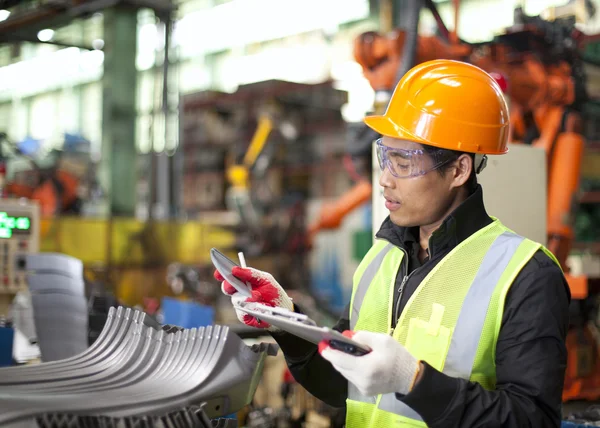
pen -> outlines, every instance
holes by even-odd
[[[243,268],[247,268],[247,267],[244,254],[242,253],[244,252],[238,252],[238,257],[240,262],[240,266]],[[246,283],[246,287],[247,286],[250,291],[251,289],[251,287],[249,283]],[[255,317],[255,319],[258,323],[259,325],[261,322],[261,320]]]
[[[238,252],[238,255],[241,267],[243,268],[247,268],[247,267],[244,254],[242,253],[244,252]]]

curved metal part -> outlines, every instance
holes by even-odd
[[[82,364],[83,357],[37,366],[36,375],[22,376],[32,371],[22,367],[5,369],[4,373],[21,374],[14,379],[23,386],[7,381],[0,398],[1,426],[54,412],[71,414],[76,416],[99,415],[115,418],[123,418],[141,415],[158,416],[184,407],[193,403],[205,403],[204,410],[209,417],[218,417],[235,412],[250,402],[260,379],[266,356],[276,354],[278,348],[268,343],[250,347],[226,327],[216,325],[171,333],[145,324],[146,314],[137,312],[137,316],[121,342],[114,347],[96,346],[96,360],[90,364]],[[123,330],[111,324],[106,327],[105,342],[112,342],[111,338]],[[128,366],[128,370],[117,370],[121,366]],[[140,370],[132,370],[138,366],[145,366]],[[116,311],[122,313],[124,309],[120,308]]]

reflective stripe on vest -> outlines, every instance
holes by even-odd
[[[488,309],[495,289],[506,268],[525,238],[510,232],[503,232],[494,241],[486,253],[474,279],[464,299],[452,337],[444,365],[443,372],[448,375],[466,379],[470,378],[472,369]],[[368,288],[375,276],[376,269],[370,269],[374,266],[379,267],[383,258],[375,257],[363,274],[356,291],[357,296],[362,295],[361,299],[355,299],[352,310],[351,325],[356,325],[358,314]],[[415,420],[422,421],[421,417],[413,410],[397,398],[394,393],[382,395],[377,408]],[[352,400],[373,404],[376,397],[368,397],[364,396],[350,384],[348,398]],[[386,246],[384,256],[390,250]]]
[[[470,377],[478,346],[490,302],[496,286],[507,266],[517,250],[525,238],[509,232],[505,232],[498,236],[486,254],[473,282],[466,295],[452,337],[443,372],[449,376],[467,379]]]
[[[385,257],[394,246],[391,244],[387,244],[374,258],[365,270],[359,282],[359,284],[353,299],[350,320],[350,329],[354,330],[363,301],[370,284],[377,273]]]
[[[377,400],[377,396],[366,396],[361,394],[360,392],[352,383],[348,382],[348,398],[355,401],[358,401],[371,404],[376,404]]]
[[[399,415],[415,420],[419,421],[423,421],[420,415],[416,412],[410,407],[403,402],[397,399],[395,393],[383,394],[379,403],[378,408],[385,411]]]

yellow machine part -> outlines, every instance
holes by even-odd
[[[266,143],[267,139],[273,128],[273,123],[271,119],[267,116],[261,116],[259,120],[258,126],[254,134],[244,158],[244,163],[247,167],[251,167],[255,162],[263,148]]]
[[[227,171],[227,177],[232,186],[236,188],[247,189],[249,188],[249,171],[247,167],[242,165],[234,165],[229,167]]]
[[[250,170],[264,147],[273,128],[273,121],[267,116],[261,116],[259,119],[258,125],[244,157],[242,165],[232,165],[228,167],[226,176],[231,185],[236,188],[248,190],[250,186]]]
[[[70,255],[82,261],[87,273],[108,270],[111,285],[117,297],[126,305],[142,304],[145,297],[158,297],[170,293],[166,281],[166,266],[174,262],[193,265],[210,264],[210,248],[215,247],[226,251],[235,244],[235,235],[226,229],[210,224],[199,222],[157,222],[147,223],[130,218],[117,218],[110,220],[63,217],[54,219],[43,219],[41,223],[40,252],[55,252]]]

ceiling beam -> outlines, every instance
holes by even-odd
[[[85,50],[99,50],[92,46],[77,43],[65,42],[58,40],[43,41],[39,40],[36,34],[31,34],[23,32],[16,32],[9,35],[5,36],[0,35],[0,43],[4,43],[25,42],[47,44],[53,45],[61,47],[73,47]]]
[[[10,36],[23,30],[30,34],[48,28],[56,29],[65,26],[75,19],[88,17],[97,12],[119,5],[127,6],[135,8],[148,8],[154,10],[157,15],[162,18],[170,15],[175,9],[174,5],[168,0],[84,0],[62,1],[58,0],[45,3],[31,10],[15,11],[5,20],[0,22],[0,38],[4,41],[17,41]]]

